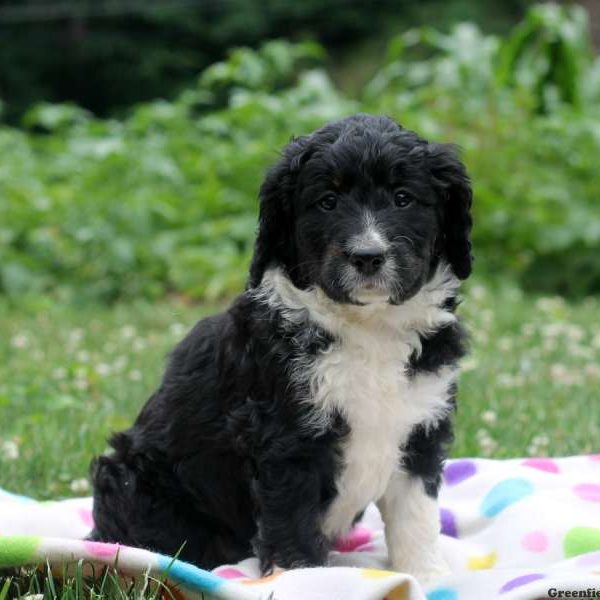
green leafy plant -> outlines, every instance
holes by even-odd
[[[534,97],[535,109],[540,112],[547,113],[559,103],[563,102],[576,107],[582,107],[587,94],[595,94],[598,90],[590,90],[586,77],[593,63],[593,54],[587,14],[583,8],[577,5],[562,5],[548,3],[537,5],[531,8],[523,22],[518,25],[502,45],[497,70],[497,76],[501,85],[508,85],[528,90]]]
[[[430,139],[459,143],[473,180],[476,195],[474,240],[479,270],[511,274],[528,287],[577,294],[600,290],[600,263],[594,258],[600,250],[600,174],[595,159],[600,153],[600,97],[591,92],[600,70],[589,54],[589,37],[581,11],[544,5],[535,8],[507,39],[483,35],[474,25],[462,24],[443,34],[430,29],[411,30],[392,40],[387,60],[359,98],[348,98],[337,89],[320,63],[323,52],[313,44],[294,45],[283,41],[269,42],[256,51],[240,48],[199,76],[196,84],[172,101],[161,100],[139,105],[124,119],[98,119],[73,105],[40,105],[26,113],[23,130],[0,125],[0,291],[17,302],[24,295],[46,293],[67,301],[157,298],[172,293],[208,300],[228,296],[242,289],[255,233],[258,189],[264,173],[291,136],[306,133],[332,119],[359,111],[386,113]],[[552,66],[541,72],[539,64]]]

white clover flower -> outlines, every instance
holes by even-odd
[[[84,478],[80,478],[82,479],[77,479],[73,480],[70,484],[70,490],[74,493],[84,493],[90,490],[90,486],[88,480]]]
[[[84,330],[78,328],[70,331],[68,335],[68,341],[72,346],[76,345],[83,340],[84,334]]]
[[[523,356],[520,361],[519,365],[521,373],[528,373],[532,371],[533,364],[531,358],[526,356]]]
[[[129,374],[129,379],[136,382],[141,381],[142,377],[142,373],[138,370],[132,370]]]
[[[133,338],[136,334],[136,328],[131,325],[127,325],[121,328],[121,335],[125,340]]]
[[[578,372],[569,370],[564,364],[556,363],[550,366],[550,374],[551,378],[555,383],[567,386],[574,386],[582,384],[582,377]]]
[[[496,377],[496,382],[499,387],[511,387],[512,385],[512,377],[510,374],[506,373],[499,373]]]
[[[565,304],[564,299],[558,296],[556,297],[545,297],[539,298],[536,302],[536,307],[540,310],[544,312],[549,313],[555,312],[563,308]]]
[[[13,440],[6,440],[1,442],[0,443],[0,451],[5,459],[10,460],[17,460],[20,454],[18,444]]]
[[[52,200],[47,196],[37,196],[32,199],[32,203],[35,208],[41,212],[49,210],[53,204]]]
[[[591,378],[600,378],[600,365],[596,363],[589,363],[584,366],[584,371],[587,376]]]
[[[485,423],[489,425],[491,425],[497,422],[497,414],[495,411],[491,410],[485,410],[481,415],[481,420]]]
[[[461,369],[463,372],[467,372],[475,370],[478,366],[479,362],[475,357],[471,356],[462,361],[461,364]]]
[[[489,455],[493,453],[497,449],[498,445],[497,441],[490,437],[486,437],[488,438],[483,438],[479,440],[480,447],[485,454]]]
[[[171,324],[169,328],[169,333],[174,336],[177,337],[181,336],[185,333],[186,329],[186,327],[181,323],[177,322],[172,324]]]
[[[476,437],[478,440],[490,436],[489,431],[483,428],[479,428],[476,433]]]
[[[525,377],[521,374],[516,375],[506,374],[499,374],[497,380],[497,384],[499,387],[508,388],[522,387],[526,382]]]
[[[22,349],[26,348],[30,345],[30,341],[26,334],[18,334],[13,336],[11,340],[11,347],[18,349]]]
[[[481,285],[474,285],[470,290],[472,298],[477,301],[477,300],[481,300],[486,297],[487,293],[487,291],[485,287]]]
[[[127,356],[122,355],[117,357],[113,364],[113,369],[116,371],[121,371],[126,367],[128,363],[128,359]]]
[[[532,444],[530,444],[527,448],[527,454],[532,457],[537,456],[538,454],[538,447]]]
[[[89,383],[86,379],[78,378],[73,383],[74,387],[78,390],[81,391],[85,391],[89,389]]]
[[[541,330],[543,336],[551,338],[558,337],[564,330],[565,325],[560,322],[553,322],[544,325]]]
[[[481,316],[482,322],[486,325],[488,325],[492,323],[494,319],[494,314],[492,310],[486,309],[481,312]]]
[[[594,354],[593,350],[589,347],[575,344],[570,344],[567,349],[569,354],[575,357],[582,358],[592,358]]]
[[[564,364],[560,363],[556,363],[552,364],[550,369],[551,373],[552,376],[558,378],[563,377],[567,374],[568,370],[566,366]]]
[[[52,377],[57,380],[62,380],[66,378],[68,374],[67,369],[63,367],[56,367],[52,372]]]
[[[82,350],[77,353],[76,358],[78,361],[84,363],[89,362],[90,358],[90,354],[87,350]]]
[[[135,352],[139,352],[145,349],[147,345],[144,339],[140,338],[135,338],[137,339],[134,339],[132,344],[132,348]]]
[[[522,326],[521,331],[522,335],[527,338],[528,338],[532,337],[535,333],[536,329],[533,323],[527,323]]]
[[[547,450],[550,443],[549,437],[545,434],[541,434],[533,437],[527,449],[527,453],[531,456],[543,456],[547,454]]]
[[[105,363],[99,363],[95,368],[96,373],[100,376],[103,377],[109,376],[111,374],[112,370],[110,365]]]
[[[582,327],[572,324],[566,327],[566,333],[567,337],[573,341],[581,341],[585,336],[585,332]]]
[[[488,343],[489,337],[487,333],[483,330],[479,329],[481,330],[478,330],[473,333],[473,337],[476,341],[482,345],[486,345]]]

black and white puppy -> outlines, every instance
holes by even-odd
[[[91,538],[153,549],[180,557],[207,569],[258,554],[262,570],[324,565],[332,542],[345,533],[368,504],[375,500],[384,518],[391,568],[426,579],[446,572],[438,544],[440,526],[436,499],[446,450],[452,438],[451,418],[455,405],[457,364],[465,351],[465,335],[454,313],[459,282],[471,273],[470,214],[472,195],[468,177],[452,146],[429,143],[386,117],[357,115],[327,125],[312,134],[292,140],[267,176],[260,193],[260,223],[247,289],[225,313],[200,321],[172,353],[162,382],[130,429],[112,436],[113,454],[98,458],[93,466],[95,528]]]

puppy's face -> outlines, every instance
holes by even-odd
[[[423,152],[411,144],[391,144],[378,133],[366,132],[339,140],[315,152],[304,165],[298,179],[295,205],[294,234],[296,261],[291,273],[306,284],[320,286],[332,299],[343,302],[362,303],[384,302],[399,303],[413,295],[425,281],[429,274],[440,229],[435,192],[432,187]]]
[[[428,279],[441,259],[446,260],[461,279],[469,275],[471,262],[469,241],[471,193],[466,172],[450,147],[430,144],[386,118],[359,115],[327,126],[309,136],[292,142],[286,150],[284,158],[269,174],[261,191],[261,215],[259,235],[251,271],[251,285],[257,285],[265,268],[271,265],[282,266],[296,285],[303,288],[319,287],[335,301],[357,304],[383,302],[398,304],[413,296]]]

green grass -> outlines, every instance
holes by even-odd
[[[41,499],[90,494],[86,479],[90,458],[104,450],[109,432],[127,427],[158,382],[165,355],[197,319],[217,308],[186,305],[177,300],[155,304],[144,302],[109,307],[60,305],[43,299],[26,301],[19,307],[0,305],[0,487]],[[454,456],[514,457],[528,455],[565,455],[600,450],[600,321],[600,299],[589,299],[571,304],[559,298],[528,297],[513,286],[475,283],[468,287],[460,311],[472,332],[472,350],[461,377]],[[113,573],[94,579],[82,578],[81,572],[53,579],[45,572],[11,572],[10,582],[0,571],[0,600],[28,592],[62,600],[83,598],[138,599],[156,598],[161,584],[145,577],[129,581],[119,580]]]
[[[89,493],[86,482],[90,458],[104,450],[109,432],[127,427],[159,381],[165,355],[199,317],[217,309],[203,306],[189,306],[179,302],[121,304],[110,308],[91,305],[76,307],[39,300],[15,308],[0,305],[0,487],[44,500]],[[465,362],[460,384],[456,442],[452,456],[482,455],[501,458],[528,455],[562,455],[597,451],[600,447],[600,403],[597,396],[600,383],[600,301],[594,298],[571,304],[559,298],[537,298],[523,295],[517,288],[506,286],[497,288],[477,282],[469,287],[460,310],[472,333],[472,352]]]
[[[164,580],[155,578],[149,574],[135,578],[124,576],[112,568],[96,568],[90,563],[81,561],[71,566],[64,565],[58,572],[47,564],[38,569],[32,568],[0,571],[0,600],[11,600],[15,598],[29,598],[29,600],[102,600],[176,600],[176,596]],[[201,600],[206,596],[200,595]]]

